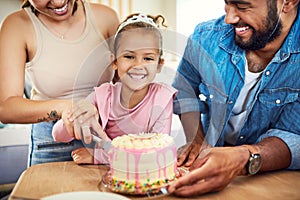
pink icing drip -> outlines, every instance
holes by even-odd
[[[167,148],[163,149],[165,148],[158,150],[157,153],[156,161],[159,168],[158,172],[158,176],[161,180],[162,176],[161,178],[161,170],[163,170],[164,179],[165,178],[167,178],[167,160],[166,155],[168,150],[169,152],[170,148]],[[176,162],[176,149],[175,147],[171,147],[171,149],[173,156],[175,159]],[[160,154],[161,155],[163,156],[163,160],[164,164],[163,166],[160,165],[159,158]],[[174,171],[175,173],[177,166],[175,161],[174,167]]]
[[[176,172],[177,168],[177,150],[175,146],[172,148],[173,156],[175,158],[174,163],[174,172]]]
[[[110,166],[113,166],[114,166],[114,161],[113,163],[114,159],[113,158],[115,154],[115,151],[113,150],[109,152],[109,158]],[[111,167],[110,167],[110,171],[112,175],[114,172],[113,168]]]
[[[126,176],[128,180],[129,178],[129,172],[128,174],[129,170],[129,155],[127,152],[126,157],[126,169],[127,173]]]
[[[175,172],[177,168],[176,161],[176,152],[177,154],[176,147],[174,146],[172,146],[167,148],[163,148],[157,149],[158,148],[140,149],[126,149],[125,147],[126,155],[126,167],[127,171],[126,176],[128,180],[130,177],[129,168],[130,164],[129,160],[129,156],[132,155],[134,156],[135,172],[135,181],[138,181],[139,179],[138,168],[139,170],[139,164],[141,153],[145,153],[151,150],[155,150],[157,153],[156,158],[156,162],[159,168],[158,172],[158,176],[161,180],[161,170],[163,170],[164,179],[165,178],[167,178],[167,163],[166,155],[167,151],[171,150],[172,153],[175,160],[174,165],[174,172]],[[111,166],[113,166],[113,158],[114,156],[116,160],[117,155],[114,154],[116,153],[111,153],[110,156]],[[162,155],[163,157],[163,166],[161,166],[161,164],[159,161],[159,155]],[[149,172],[147,169],[147,174],[149,177]],[[111,168],[111,172],[113,173],[113,168]],[[114,152],[116,151],[111,151]]]
[[[167,176],[167,170],[166,172],[167,168],[166,165],[167,165],[166,161],[167,163],[166,158],[166,153],[163,154],[164,161],[164,165],[163,170],[165,179]]]
[[[159,156],[160,154],[158,151],[156,157],[156,162],[158,166],[158,170],[159,168],[158,172],[158,176],[160,179],[161,176],[161,172],[160,174],[161,169],[160,171],[161,168],[159,160]]]
[[[138,183],[139,178],[138,169],[138,165],[140,158],[140,154],[136,154],[135,157],[135,181],[137,181]]]

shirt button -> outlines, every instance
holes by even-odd
[[[240,136],[239,138],[240,140],[244,139],[244,136]]]
[[[227,103],[232,104],[233,104],[233,101],[231,100]]]
[[[201,94],[200,93],[199,98],[201,101],[206,101],[207,97],[203,94]]]
[[[285,58],[288,57],[288,54],[284,53],[283,52],[281,56],[283,60]]]
[[[271,72],[270,71],[266,71],[265,75],[266,73],[266,76],[269,76]]]
[[[209,96],[211,100],[214,96],[212,95],[211,95]]]
[[[276,104],[280,104],[281,103],[280,99],[278,99],[274,102],[276,102]]]

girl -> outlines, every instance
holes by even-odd
[[[112,68],[117,71],[120,81],[115,84],[106,83],[96,88],[94,92],[87,97],[88,101],[92,102],[97,108],[99,112],[100,120],[99,120],[103,130],[107,135],[105,138],[101,137],[106,140],[110,140],[123,134],[147,132],[156,132],[170,134],[173,106],[173,102],[176,92],[172,87],[162,83],[152,83],[156,74],[160,72],[164,62],[162,55],[162,36],[158,25],[161,18],[164,23],[164,19],[161,15],[154,17],[141,14],[134,14],[126,19],[119,27],[115,36],[114,51],[112,58]],[[94,150],[84,148],[80,148],[72,152],[72,157],[76,163],[92,163],[96,164],[108,162],[106,153],[96,145]],[[55,126],[53,130],[53,136],[56,141],[69,142],[73,140],[76,135],[72,134],[70,135],[63,125],[63,121],[61,119]]]

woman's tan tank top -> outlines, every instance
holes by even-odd
[[[113,76],[113,71],[110,66],[110,52],[107,44],[103,36],[96,27],[92,13],[88,3],[83,0],[86,16],[86,23],[84,32],[80,37],[72,41],[63,40],[55,35],[47,29],[43,23],[31,12],[30,8],[25,8],[26,11],[31,19],[35,29],[37,44],[37,51],[32,61],[26,63],[26,70],[32,83],[31,99],[39,100],[58,99],[72,99],[77,100],[85,97],[93,91],[93,87],[97,86],[104,82],[110,81]]]

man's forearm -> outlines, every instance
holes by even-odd
[[[290,165],[291,161],[291,154],[289,149],[285,142],[280,139],[281,138],[273,137],[263,139],[258,145],[262,158],[262,164],[260,172],[261,171],[269,171],[287,168]]]

